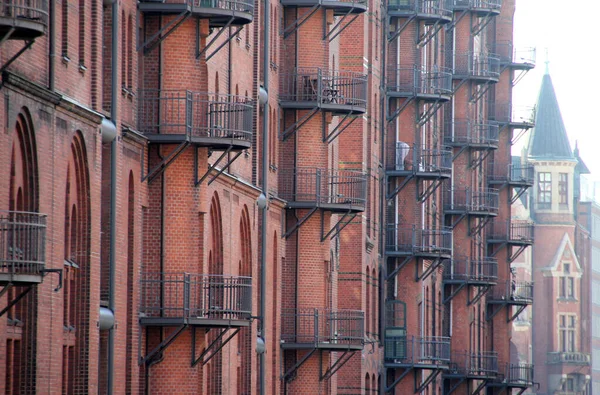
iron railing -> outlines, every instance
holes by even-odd
[[[313,203],[318,206],[324,204],[334,204],[345,205],[364,206],[366,199],[366,190],[367,176],[364,172],[349,170],[332,170],[312,168],[296,168],[292,170],[283,169],[279,171],[280,178],[279,189],[279,197],[290,202],[296,202]]]
[[[500,60],[497,55],[484,52],[454,52],[449,54],[453,60],[453,72],[455,76],[498,79],[500,74]]]
[[[451,188],[445,191],[444,200],[444,209],[450,211],[457,211],[475,213],[479,212],[484,213],[497,213],[499,208],[499,193],[497,189],[492,189],[474,190],[470,188]]]
[[[254,105],[253,101],[243,96],[198,92],[183,90],[141,90],[139,94],[138,104],[139,120],[139,129],[142,134],[184,135],[190,137],[198,137],[232,139],[252,142]]]
[[[523,303],[531,304],[533,301],[533,282],[511,280],[503,283],[499,283],[493,287],[492,292],[488,293],[488,297],[490,301],[503,301]]]
[[[494,282],[498,279],[498,262],[496,258],[488,257],[484,259],[472,259],[465,257],[444,261],[444,281],[469,281]]]
[[[141,290],[140,317],[147,318],[193,319],[214,319],[233,320],[249,319],[252,311],[252,277],[217,275],[161,272],[163,273],[141,273]]]
[[[452,9],[448,5],[446,0],[390,0],[388,3],[388,11],[404,14],[417,14],[437,16],[444,18],[452,18]]]
[[[547,352],[547,364],[561,364],[584,365],[589,365],[591,362],[591,356],[589,353],[575,352]]]
[[[452,248],[452,232],[450,228],[443,227],[432,229],[430,228],[422,229],[414,225],[411,227],[404,227],[393,225],[388,225],[386,233],[386,253],[403,253],[415,255],[424,254],[434,254],[447,255],[451,254]]]
[[[45,266],[45,256],[47,216],[43,214],[28,212],[10,211],[0,211],[0,273],[19,274],[27,274],[40,275]]]
[[[175,4],[186,5],[191,8],[213,8],[221,10],[227,10],[236,12],[253,13],[254,7],[254,2],[247,0],[159,0],[158,2],[170,4]],[[156,3],[158,0],[142,0],[139,2],[148,3]]]
[[[500,9],[502,5],[502,0],[448,0],[448,5],[453,7],[453,9],[465,9],[463,8],[476,9],[501,10]]]
[[[396,142],[395,161],[388,164],[388,170],[399,171],[405,171],[429,173],[451,173],[452,165],[452,152],[449,150],[425,149],[416,144],[411,148],[408,144],[401,142]]]
[[[497,182],[518,183],[522,184],[533,185],[534,181],[534,176],[535,174],[533,165],[529,164],[497,164],[493,163],[488,168],[488,180],[492,182]]]
[[[527,386],[532,386],[534,383],[534,366],[530,364],[519,364],[505,363],[501,364],[501,368],[504,373],[501,378],[504,384],[512,385]]]
[[[344,71],[333,71],[325,70],[315,67],[310,68],[296,68],[293,72],[280,74],[280,88],[279,98],[280,102],[311,103],[318,105],[329,104],[365,108],[367,101],[367,76],[360,73]]]
[[[535,235],[535,225],[533,222],[524,220],[509,220],[505,221],[493,220],[488,224],[487,233],[487,238],[490,240],[496,240],[517,243],[533,243]]]
[[[282,309],[281,318],[282,325],[281,334],[281,338],[282,342],[294,344],[308,344],[321,345],[325,344],[340,345],[350,345],[359,346],[364,343],[364,312],[355,310],[315,308],[309,308],[305,309]]]
[[[443,68],[431,70],[423,69],[414,65],[413,67],[399,67],[389,68],[387,80],[387,88],[388,92],[395,92],[401,94],[414,96],[419,95],[452,95],[452,70]]]
[[[448,364],[450,361],[450,337],[443,337],[387,336],[385,338],[385,360],[389,362],[404,364],[430,364],[434,365],[443,364]]]
[[[531,67],[535,66],[537,56],[535,47],[531,47],[515,48],[511,42],[499,42],[494,45],[494,52],[499,56],[501,63],[506,65],[515,64],[530,65]]]
[[[472,376],[493,376],[497,375],[499,371],[498,360],[498,354],[495,352],[465,352],[463,353],[453,353],[451,358],[450,371],[452,374],[456,374]]]
[[[497,146],[499,141],[499,128],[498,124],[480,122],[463,119],[456,119],[458,120],[447,122],[445,123],[444,140],[446,145],[459,145],[457,146],[480,145]]]
[[[27,21],[38,22],[46,26],[48,22],[48,0],[0,0],[0,18],[12,18]]]
[[[519,124],[527,124],[534,125],[535,122],[536,106],[515,106],[510,103],[499,103],[493,102],[489,104],[489,110],[490,118],[497,122],[504,124],[512,123]]]

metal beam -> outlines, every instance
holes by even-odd
[[[148,183],[152,182],[158,175],[162,174],[175,159],[187,148],[190,143],[186,140],[181,143],[165,158],[160,162],[144,176],[143,172],[141,182],[148,180]],[[143,162],[143,155],[142,157],[142,173],[144,169]]]
[[[235,337],[240,330],[240,328],[236,328],[225,340],[219,343],[219,342],[223,337],[231,328],[226,328],[222,330],[219,334],[203,351],[198,358],[195,358],[196,344],[196,327],[192,327],[192,350],[191,367],[193,367],[202,361],[202,366],[207,364],[233,337]],[[207,358],[203,358],[208,354],[209,354]]]
[[[157,32],[148,39],[137,48],[137,51],[143,50],[144,54],[148,53],[160,43],[163,41],[173,32],[186,20],[191,16],[191,11],[185,10],[174,18]],[[161,34],[166,31],[166,34]]]

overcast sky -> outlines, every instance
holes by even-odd
[[[600,94],[600,28],[596,21],[600,13],[600,0],[517,0],[515,19],[514,38],[515,47],[537,47],[537,66],[515,87],[513,96],[515,105],[532,105],[536,103],[545,66],[547,48],[549,61],[549,69],[555,89],[565,125],[573,148],[577,139],[581,155],[596,179],[600,179],[600,127],[596,121],[600,115],[600,109],[598,105]],[[526,143],[526,136],[518,142]]]

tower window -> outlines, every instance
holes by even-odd
[[[551,173],[547,172],[538,173],[538,190],[537,201],[539,208],[550,208],[552,201],[552,186]]]

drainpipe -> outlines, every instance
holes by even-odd
[[[381,258],[379,272],[380,276],[379,287],[380,296],[379,311],[379,332],[380,346],[385,344],[385,306],[386,292],[387,262],[385,252],[385,241],[387,224],[385,222],[385,211],[387,207],[386,190],[387,192],[386,177],[384,177],[380,183],[380,200],[379,215],[380,219],[379,242],[379,251]],[[380,129],[381,133],[380,144],[381,144],[380,153],[382,171],[386,170],[386,151],[385,140],[387,128],[387,111],[386,106],[387,102],[386,93],[386,53],[388,25],[387,8],[387,0],[382,0],[381,5],[382,9],[380,15],[385,18],[381,34],[382,44],[381,62],[380,97],[380,117],[381,125]],[[383,366],[379,388],[379,394],[386,394],[387,373],[387,369]]]
[[[116,189],[117,155],[118,143],[116,137],[111,144],[111,161],[110,165],[111,169],[110,212],[110,220],[109,227],[110,239],[109,262],[109,302],[108,307],[114,314],[115,310],[115,281],[116,261],[115,257],[116,243]],[[119,13],[117,0],[113,0],[112,4],[111,67],[111,112],[110,117],[112,122],[116,128],[118,113],[118,92],[117,88],[118,74],[118,17]],[[109,330],[108,338],[107,363],[107,384],[108,394],[113,394],[114,370],[114,353],[115,329],[114,327]]]
[[[268,186],[268,163],[269,109],[268,103],[269,83],[269,59],[270,17],[269,0],[264,0],[264,12],[263,16],[264,22],[263,74],[263,88],[266,94],[267,100],[263,107],[263,122],[262,173],[262,197],[266,199],[262,206],[261,252],[260,281],[260,331],[263,342],[266,344],[266,326],[265,322],[266,316],[266,300],[265,302],[266,274],[267,234]],[[259,379],[260,395],[265,395],[265,375],[266,361],[264,352],[258,355],[260,360],[259,373]]]
[[[48,87],[50,91],[54,91],[55,87],[55,45],[56,40],[55,37],[56,20],[55,9],[55,2],[50,0],[49,5],[49,65],[48,69],[49,75]]]

